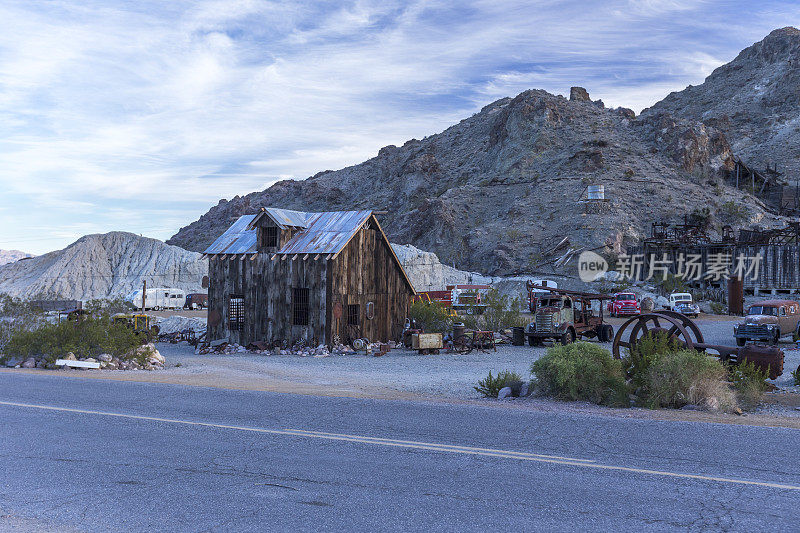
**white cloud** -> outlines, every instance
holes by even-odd
[[[689,0],[629,2],[527,1],[453,3],[440,0],[295,4],[263,0],[113,3],[66,1],[47,3],[5,1],[0,10],[0,186],[7,193],[0,209],[0,248],[30,238],[29,252],[64,246],[75,232],[126,229],[166,238],[222,198],[246,193],[287,177],[302,178],[325,169],[335,169],[373,157],[380,147],[436,133],[495,99],[535,87],[565,94],[571,85],[583,85],[609,105],[642,108],[689,83],[699,83],[714,68],[750,43],[753,31],[765,34],[799,11],[789,3],[766,3],[737,42],[715,18],[719,4]],[[29,236],[33,226],[53,237],[36,241]]]

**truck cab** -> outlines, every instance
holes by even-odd
[[[609,342],[613,336],[613,328],[609,325],[603,323],[603,314],[602,299],[608,297],[601,295],[593,295],[568,291],[560,291],[551,293],[537,294],[531,306],[534,311],[534,319],[526,328],[525,332],[530,346],[537,346],[542,344],[544,340],[551,339],[562,344],[568,344],[581,337],[596,337],[602,342]]]
[[[621,292],[615,294],[612,300],[609,301],[607,305],[607,310],[612,317],[623,316],[631,316],[640,314],[640,304],[639,299],[635,293],[627,292]]]
[[[796,339],[800,337],[800,305],[797,301],[789,300],[767,300],[753,304],[748,308],[746,316],[742,322],[734,326],[734,335],[738,346],[744,346],[748,341],[765,342],[772,344],[777,344],[782,336],[791,335]]]

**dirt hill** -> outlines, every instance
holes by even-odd
[[[678,221],[685,215],[707,209],[716,232],[726,223],[738,228],[756,223],[766,226],[783,224],[782,219],[766,212],[759,201],[727,184],[725,177],[732,164],[733,153],[724,130],[711,123],[700,122],[703,114],[680,116],[680,104],[671,109],[663,102],[637,118],[630,109],[608,109],[599,101],[592,102],[585,89],[573,88],[569,99],[535,89],[491,103],[476,114],[438,134],[381,149],[377,156],[360,164],[335,171],[324,171],[304,181],[280,181],[266,190],[219,202],[197,221],[180,230],[168,243],[200,252],[222,232],[234,217],[268,206],[313,210],[370,208],[389,211],[381,220],[391,242],[413,245],[437,253],[444,263],[465,270],[500,276],[539,271],[565,251],[552,249],[566,236],[569,240],[567,248],[607,246],[615,251],[647,235],[652,221]],[[607,202],[592,206],[583,202],[588,185],[604,185]],[[780,29],[792,40],[794,32]],[[763,56],[747,50],[741,54]]]
[[[175,246],[169,246],[158,240],[123,232],[113,232],[105,234],[86,235],[64,249],[10,264],[0,266],[0,293],[26,298],[42,297],[86,300],[121,296],[141,287],[142,280],[146,279],[150,287],[162,286],[194,290],[200,289],[203,276],[207,275],[207,263],[198,253],[190,252]]]
[[[737,155],[752,166],[762,170],[768,164],[777,164],[778,170],[791,180],[800,179],[800,29],[787,27],[772,32],[763,40],[745,49],[732,61],[714,70],[701,85],[688,87],[682,91],[672,93],[642,114],[649,115],[664,112],[687,119],[700,121],[723,132]]]

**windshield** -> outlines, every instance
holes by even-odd
[[[676,301],[692,301],[692,298],[690,294],[677,294],[672,297]]]
[[[540,306],[545,307],[561,307],[561,299],[557,298],[546,298],[541,300],[540,301]]]
[[[777,316],[777,308],[769,306],[751,306],[748,310],[748,315],[760,315]]]
[[[635,300],[636,298],[634,294],[618,294],[615,299],[618,301]]]

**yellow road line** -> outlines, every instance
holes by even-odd
[[[800,486],[787,484],[692,474],[599,464],[592,460],[529,453],[496,449],[402,440],[294,429],[270,429],[192,421],[137,415],[14,402],[0,401],[0,405],[104,416],[214,428],[321,439],[414,449],[513,459],[604,470],[627,472],[648,475],[717,482],[722,483],[755,486],[800,491]]]

